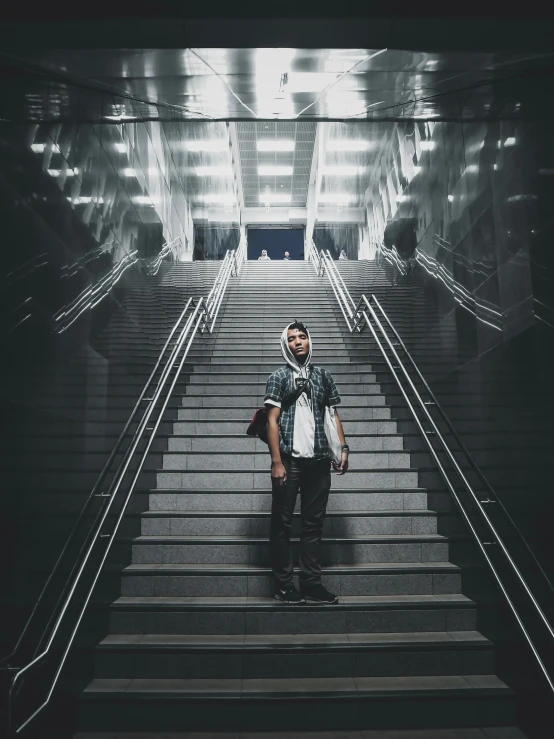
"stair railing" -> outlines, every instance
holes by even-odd
[[[318,252],[313,240],[306,240],[305,245],[305,251],[307,260],[312,262],[314,266],[317,275],[321,276],[322,272],[321,271],[322,267],[320,254]]]
[[[178,237],[172,241],[164,243],[160,251],[152,261],[148,262],[144,259],[146,270],[150,276],[155,276],[158,272],[164,259],[171,255],[173,263],[177,261],[178,250],[182,243],[180,237]]]
[[[322,255],[322,262],[350,332],[355,334],[367,326],[399,389],[418,429],[455,503],[481,552],[494,579],[550,690],[554,694],[554,670],[549,670],[544,661],[544,651],[537,646],[538,640],[530,635],[528,621],[521,613],[509,592],[510,579],[501,573],[507,568],[520,587],[532,612],[548,638],[554,646],[554,630],[548,618],[519,567],[514,560],[504,539],[491,519],[485,507],[494,504],[530,557],[530,563],[540,577],[550,598],[554,592],[550,581],[527,542],[481,470],[459,437],[453,426],[376,297],[363,295],[356,306],[353,301],[336,266],[328,253]],[[434,406],[439,412],[467,460],[485,486],[488,496],[483,499],[476,493],[438,427],[429,410]],[[470,497],[480,522],[488,533],[486,537],[480,535],[472,519],[472,512],[466,507],[449,474],[438,455],[438,451],[444,452]],[[406,367],[375,310],[374,305],[410,362],[417,375],[423,383],[430,400],[424,401],[411,378]],[[431,429],[426,431],[401,381],[402,375]],[[493,546],[503,557],[504,567],[497,567],[488,551]],[[439,451],[434,448],[431,437],[436,438],[440,446]]]
[[[190,298],[170,334],[132,412],[94,486],[11,654],[1,661],[0,670],[9,673],[11,680],[7,704],[7,726],[9,735],[18,735],[49,705],[91,598],[135,489],[138,480],[194,339],[199,330],[212,332],[229,279],[236,266],[235,253],[228,250],[208,299],[202,297],[197,300]],[[70,573],[34,649],[28,649],[33,655],[24,666],[13,666],[22,654],[54,581],[77,538],[80,526],[91,509],[92,503],[98,501],[100,506],[73,562]],[[24,719],[18,721],[14,714],[16,701],[21,702],[20,693],[27,679],[41,667],[47,666],[50,657],[53,662],[49,686],[44,691],[44,700]],[[137,427],[109,485],[106,485],[110,468],[116,456],[121,450],[125,438],[134,422]],[[77,612],[71,621],[69,637],[57,645],[56,640],[65,621],[69,621],[69,608],[76,605]],[[83,575],[94,553],[100,560],[92,569],[92,576],[87,586],[83,581]],[[75,599],[78,586],[85,588],[85,595]],[[162,362],[173,340],[173,345],[163,367]],[[138,452],[138,446],[145,440],[145,448]],[[133,461],[137,462],[135,470],[129,470]],[[146,401],[147,405],[140,416],[141,408]],[[115,520],[110,527],[110,513]],[[131,473],[130,483],[124,480]],[[239,257],[245,253],[245,245]],[[161,366],[161,374],[155,381]]]
[[[230,277],[238,274],[237,269],[237,264],[235,251],[227,250],[217,277],[206,301],[206,309],[207,315],[206,327],[210,334],[215,324],[219,311]]]

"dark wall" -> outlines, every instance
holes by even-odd
[[[328,249],[333,259],[337,259],[343,249],[349,260],[357,260],[359,247],[359,226],[350,224],[323,224],[315,226],[313,234],[313,241],[318,251],[322,250],[327,251]]]
[[[288,251],[292,260],[304,259],[304,228],[280,229],[248,228],[248,251],[247,258],[253,260],[257,260],[263,249],[266,249],[269,257],[273,260],[282,260],[284,256],[285,251]]]
[[[232,224],[222,224],[217,227],[194,225],[194,245],[193,260],[220,260],[224,258],[227,250],[237,250],[240,240],[240,229]]]
[[[170,233],[172,221],[162,202],[172,203],[172,188],[167,161],[158,159],[161,132],[149,124],[137,122],[123,126],[72,126],[68,124],[13,126],[4,123],[0,129],[0,218],[2,225],[2,267],[0,304],[2,313],[3,351],[0,386],[2,491],[0,495],[2,600],[5,605],[0,654],[7,653],[35,599],[144,384],[151,365],[185,296],[176,286],[167,302],[160,298],[164,269],[153,275],[151,265]]]

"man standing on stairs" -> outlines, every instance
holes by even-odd
[[[336,406],[341,402],[333,378],[329,373],[311,364],[312,345],[308,330],[302,323],[296,321],[285,328],[281,337],[281,351],[287,364],[271,374],[267,381],[265,403],[268,410],[268,442],[271,458],[272,502],[271,525],[271,554],[273,571],[276,581],[275,598],[285,603],[299,604],[308,601],[325,604],[337,604],[338,598],[324,587],[321,581],[321,537],[331,482],[330,461],[324,427],[325,406]],[[298,489],[301,493],[300,592],[294,587],[292,554],[290,548],[290,532]],[[340,419],[335,412],[338,435],[342,446],[341,464],[334,466],[338,474],[345,474],[348,468],[348,451]]]

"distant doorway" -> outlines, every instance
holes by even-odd
[[[247,258],[250,260],[257,260],[263,249],[266,249],[269,257],[273,260],[283,260],[285,251],[288,251],[292,260],[304,260],[304,227],[300,228],[248,228],[248,247]]]

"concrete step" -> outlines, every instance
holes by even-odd
[[[157,472],[156,479],[158,488],[181,490],[238,489],[267,490],[270,486],[269,470],[261,471],[242,471],[231,467],[224,471],[202,470],[186,472],[165,470]],[[347,475],[333,475],[333,489],[395,489],[414,488],[418,487],[418,470],[388,468],[379,471],[365,470],[349,470]]]
[[[131,540],[131,564],[243,564],[247,563],[268,567],[270,560],[270,548],[268,538],[219,536],[206,536],[140,536]],[[322,541],[322,566],[352,564],[399,562],[448,562],[448,539],[438,534],[398,535],[387,534],[352,537],[327,537]],[[291,538],[291,549],[296,559],[299,545],[299,539]]]
[[[190,490],[158,489],[142,490],[144,495],[148,495],[148,506],[151,511],[218,511],[266,512],[271,510],[271,492],[269,488],[265,491],[246,490],[235,486],[229,489],[219,489],[212,487],[207,489],[191,488]],[[406,511],[427,509],[427,491],[422,488],[375,488],[374,490],[345,488],[339,490],[333,484],[329,496],[327,511]],[[136,493],[141,494],[140,487]]]
[[[162,469],[167,470],[190,470],[194,471],[211,470],[237,470],[241,472],[252,470],[261,470],[268,472],[270,465],[270,459],[266,449],[256,453],[252,448],[249,452],[245,452],[238,454],[234,452],[197,452],[193,454],[183,453],[164,453]],[[349,459],[350,470],[363,469],[369,470],[410,469],[410,454],[402,452],[376,451],[374,452],[352,452]]]
[[[264,396],[266,387],[266,381],[259,381],[251,383],[227,383],[223,381],[218,383],[212,381],[208,384],[193,383],[188,386],[185,392],[185,396],[208,395],[212,395],[218,397],[232,394],[235,396],[246,395],[252,397]],[[376,395],[380,394],[380,385],[374,382],[366,383],[362,381],[355,383],[349,383],[339,382],[334,378],[341,397],[347,398],[350,394],[360,398],[366,395]]]
[[[238,392],[221,394],[214,393],[182,396],[181,405],[187,408],[201,407],[206,408],[219,408],[245,406],[249,403],[253,403],[255,408],[264,404],[265,394],[265,389],[258,393],[254,391],[243,393]],[[384,407],[387,403],[384,395],[376,393],[367,394],[347,393],[338,388],[341,398],[340,408],[341,416],[343,408],[358,407]]]
[[[221,384],[226,385],[231,388],[237,385],[245,385],[249,387],[256,384],[261,384],[264,388],[270,373],[251,372],[239,369],[236,371],[233,365],[229,365],[228,371],[220,372],[213,368],[207,373],[200,374],[196,372],[192,372],[188,375],[187,384],[187,388],[200,387],[205,387],[206,385]],[[359,384],[377,384],[376,374],[369,372],[352,372],[343,370],[339,370],[332,373],[335,380],[342,387],[347,384],[351,384],[355,387]]]
[[[259,634],[314,634],[467,631],[476,631],[476,603],[461,594],[450,595],[352,596],[343,596],[338,604],[331,606],[304,604],[296,606],[280,604],[272,598],[239,596],[231,597],[120,597],[112,605],[110,611],[110,633],[127,634],[145,633],[168,634]]]
[[[173,435],[167,439],[165,449],[170,452],[190,452],[197,453],[216,452],[249,453],[253,451],[267,454],[268,446],[262,440],[238,434],[225,436],[212,434],[201,436],[197,434],[190,433],[186,435]],[[350,434],[348,441],[352,455],[357,452],[372,451],[402,451],[403,445],[403,437],[399,435],[380,435],[354,436]],[[161,449],[163,440],[157,439]]]
[[[272,597],[275,590],[275,583],[271,570],[267,567],[252,565],[198,565],[190,564],[133,564],[123,569],[121,595],[126,596],[186,596],[190,597],[215,596],[261,596]],[[326,587],[339,596],[360,595],[402,595],[459,593],[461,588],[461,573],[457,567],[447,562],[395,563],[372,563],[353,566],[324,566],[323,576]]]
[[[311,635],[307,634],[202,636],[144,634],[128,635],[109,634],[96,648],[94,674],[96,678],[132,678],[181,679],[284,678],[377,676],[491,674],[494,667],[492,644],[478,632],[414,632],[416,633]]]
[[[146,511],[142,513],[141,526],[141,534],[145,536],[168,536],[172,535],[187,536],[191,535],[250,536],[262,537],[269,536],[270,524],[270,513],[249,511],[232,513],[203,511],[194,512]],[[350,511],[328,511],[324,523],[324,537],[331,536],[343,537],[388,534],[428,534],[437,533],[437,521],[435,512],[425,510],[417,511],[358,511],[354,512]],[[292,536],[300,536],[300,512],[294,514],[291,532]]]
[[[260,407],[261,403],[252,403],[248,405],[243,403],[241,406],[212,408],[210,407],[182,408],[177,411],[177,420],[183,421],[212,420],[241,420],[249,424],[256,408]],[[361,420],[391,420],[391,411],[389,407],[381,406],[377,407],[357,405],[359,406],[340,407],[339,412],[342,421]],[[115,421],[121,418],[127,420],[129,412],[125,418],[124,413],[113,410],[110,414]]]
[[[234,420],[230,418],[210,418],[188,419],[182,422],[174,422],[172,425],[175,435],[208,435],[208,436],[225,434],[246,435],[246,430],[252,419],[255,410],[252,406],[248,411],[244,409],[240,419]],[[397,434],[397,421],[379,419],[355,420],[349,419],[346,430],[349,443],[352,434],[376,434],[380,435]],[[344,421],[342,412],[340,418]]]

